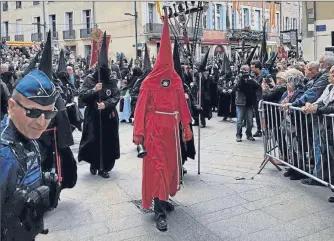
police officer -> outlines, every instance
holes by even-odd
[[[48,187],[44,186],[42,182],[41,160],[39,147],[36,141],[47,128],[51,120],[58,113],[54,106],[58,93],[54,85],[51,81],[52,71],[51,40],[49,32],[48,40],[45,46],[39,69],[31,71],[19,81],[14,90],[11,97],[8,101],[8,115],[5,115],[0,127],[1,136],[0,151],[0,158],[1,218],[1,240],[29,241],[33,240],[40,232],[44,230],[43,219],[44,210],[37,210],[35,204],[42,202],[38,199],[45,200],[48,198]],[[20,201],[24,200],[22,207]],[[37,222],[39,227],[34,226]]]

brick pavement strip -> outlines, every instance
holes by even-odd
[[[334,221],[332,207],[326,200],[330,193],[325,188],[315,187],[305,187],[299,182],[288,180],[269,163],[261,174],[252,179],[258,169],[263,157],[262,146],[262,139],[258,139],[254,142],[249,142],[245,140],[241,143],[235,143],[235,124],[229,123],[221,123],[217,117],[209,121],[207,128],[202,129],[201,168],[202,174],[197,176],[197,160],[189,160],[186,164],[189,173],[185,176],[185,188],[172,200],[178,203],[175,211],[168,215],[169,230],[164,233],[159,232],[155,227],[153,214],[143,214],[131,201],[141,199],[141,160],[136,157],[136,150],[132,142],[132,126],[128,124],[120,124],[121,158],[117,162],[109,180],[89,175],[89,164],[83,163],[78,164],[78,183],[74,189],[62,191],[59,207],[46,215],[46,226],[51,232],[47,235],[40,235],[36,241],[64,241],[68,240],[85,241],[112,240],[149,241],[199,241],[204,240],[277,241],[291,240],[306,241],[325,241],[334,240]],[[75,143],[73,150],[77,156],[81,133],[74,132]],[[243,180],[236,180],[236,177],[243,177]],[[197,137],[197,126],[194,130]]]

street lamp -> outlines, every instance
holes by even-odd
[[[138,50],[137,52],[138,44],[138,40],[137,25],[138,14],[137,11],[136,2],[134,2],[134,14],[128,13],[124,13],[125,16],[130,16],[134,17],[135,21],[135,54],[137,60],[138,54]]]

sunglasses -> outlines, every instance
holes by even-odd
[[[26,111],[26,116],[30,118],[39,118],[43,113],[45,117],[45,119],[51,119],[55,117],[58,112],[58,111],[55,106],[54,109],[55,110],[42,110],[33,108],[31,109],[27,108],[20,103],[21,102],[16,101],[17,104]]]

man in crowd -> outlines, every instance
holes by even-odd
[[[234,91],[236,92],[236,97],[235,101],[237,112],[237,126],[236,141],[241,143],[242,139],[242,128],[243,120],[246,119],[246,131],[247,139],[253,141],[255,140],[252,135],[251,131],[253,122],[253,108],[257,102],[257,93],[259,88],[261,88],[257,81],[250,76],[250,69],[248,65],[245,65],[240,68],[240,74],[241,75],[237,76],[236,83],[234,87]]]
[[[256,120],[257,128],[257,132],[252,136],[255,137],[261,137],[262,135],[261,126],[261,122],[259,113],[258,108],[258,102],[261,100],[262,96],[262,92],[261,88],[258,88],[256,92],[257,100],[254,104],[254,111]],[[251,70],[254,75],[254,78],[256,82],[260,85],[262,84],[263,79],[263,75],[262,66],[261,62],[257,60],[258,61],[253,61],[251,64]]]
[[[313,61],[309,63],[305,66],[305,76],[307,80],[306,86],[307,88],[311,88],[314,82],[322,73],[320,73],[320,66],[318,62]]]
[[[8,101],[8,113],[1,122],[0,167],[1,207],[1,235],[4,240],[31,241],[44,229],[43,220],[43,215],[44,211],[32,209],[34,210],[25,214],[28,219],[21,220],[20,217],[23,210],[27,211],[25,206],[28,201],[20,202],[20,197],[17,193],[22,193],[21,190],[26,190],[26,193],[21,196],[29,195],[29,192],[40,188],[42,184],[42,173],[40,164],[41,160],[39,147],[36,141],[47,128],[51,120],[57,113],[55,106],[55,102],[58,96],[58,92],[50,79],[51,71],[51,58],[50,61],[50,66],[43,65],[39,70],[34,70],[27,74],[18,84],[14,90],[11,97]],[[38,193],[44,198],[49,195],[47,191],[43,193]],[[47,63],[46,59],[42,62]],[[51,48],[49,54],[51,57]],[[47,187],[42,190],[48,190]]]

